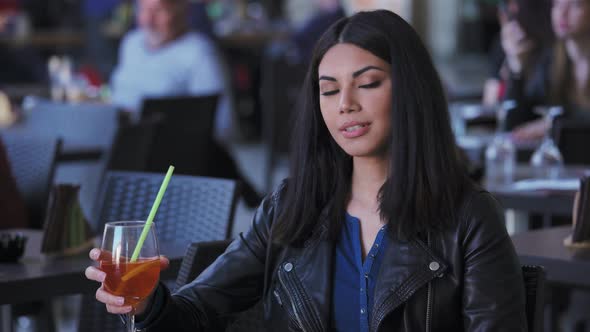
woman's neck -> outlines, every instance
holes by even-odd
[[[351,187],[351,200],[354,200],[358,204],[377,212],[378,209],[378,197],[379,191],[386,180],[388,175],[388,161],[384,158],[353,158],[352,186]]]
[[[587,97],[590,89],[590,37],[583,39],[569,39],[565,41],[565,47],[567,56],[571,62],[570,73],[573,80],[573,89],[571,89],[571,98],[574,104],[577,104],[583,107],[590,107],[590,99]]]

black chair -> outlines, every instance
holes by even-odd
[[[219,95],[210,96],[179,96],[144,100],[142,107],[142,119],[149,118],[155,115],[160,116],[162,120],[157,129],[148,156],[145,168],[137,171],[162,172],[171,164],[175,165],[175,173],[180,174],[221,178],[234,179],[240,182],[242,196],[250,207],[256,207],[262,198],[250,183],[241,173],[236,163],[226,149],[214,140],[214,121]]]
[[[188,245],[194,241],[223,240],[229,238],[236,202],[237,183],[232,180],[189,176],[173,175],[154,221],[156,225],[158,239],[161,243],[166,242],[181,246]],[[164,174],[129,172],[107,172],[99,200],[102,204],[97,218],[100,230],[106,222],[121,220],[145,220],[148,214],[164,176]],[[103,305],[96,301],[93,295],[83,295],[79,326],[79,330],[100,332],[117,331],[125,331],[120,320],[116,315],[107,314]]]
[[[590,121],[586,120],[568,119],[557,119],[554,124],[553,133],[556,143],[562,154],[565,164],[571,164],[590,165],[590,154],[584,142],[590,142]]]
[[[209,96],[185,96],[145,99],[141,109],[143,119],[157,115],[163,118],[155,134],[155,138],[151,147],[145,172],[160,172],[166,169],[170,163],[175,165],[177,174],[181,174],[205,176],[210,176],[210,170],[217,166],[209,158],[213,141],[214,121],[219,95]]]
[[[118,130],[108,159],[107,166],[107,170],[130,171],[145,171],[148,167],[148,160],[156,135],[158,129],[162,121],[162,116],[155,115],[155,116],[143,119],[136,123],[131,123],[121,124]]]
[[[273,172],[281,156],[288,154],[290,136],[294,118],[294,112],[306,72],[306,65],[302,63],[292,47],[286,44],[271,45],[266,53],[261,75],[262,124],[263,138],[266,149],[266,177],[265,181],[266,191],[272,191]]]
[[[206,241],[227,239],[230,235],[237,194],[237,187],[236,182],[232,180],[178,175],[174,175],[169,184],[165,195],[159,207],[155,222],[157,226],[157,235],[160,242],[166,241],[180,245],[187,245],[195,241]],[[100,231],[106,222],[121,220],[146,220],[165,174],[159,173],[123,172],[113,171],[107,173],[99,199],[101,206],[97,219]]]
[[[224,252],[231,242],[230,240],[220,241],[197,242],[190,245],[182,261],[176,282],[176,289],[180,288],[194,279],[204,270],[210,265]],[[228,317],[226,332],[249,332],[266,331],[263,322],[263,313],[262,302],[259,303],[247,310],[232,317]]]
[[[526,313],[528,326],[528,330],[532,332],[542,332],[543,330],[544,317],[545,287],[545,272],[543,267],[539,266],[532,266],[526,265],[522,267],[523,278],[525,286],[526,300]]]
[[[12,174],[14,175],[17,187],[25,202],[29,219],[29,227],[38,229],[42,228],[51,186],[54,176],[56,159],[60,152],[61,148],[61,140],[54,137],[48,137],[22,133],[2,132],[2,139],[5,145],[7,155],[11,165]]]

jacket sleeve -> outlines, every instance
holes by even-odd
[[[276,193],[264,199],[256,212],[250,229],[235,239],[221,256],[192,282],[179,289],[175,294],[171,295],[168,290],[156,292],[162,297],[160,306],[152,306],[143,317],[149,317],[146,322],[141,322],[141,327],[149,331],[205,331],[222,330],[223,322],[229,315],[245,310],[253,305],[261,298],[263,289],[265,260],[270,233],[270,228],[275,208]]]
[[[525,296],[524,283],[520,264],[511,240],[505,228],[503,213],[498,203],[489,193],[481,192],[474,197],[464,210],[463,227],[462,246],[464,253],[464,265],[463,313],[465,331],[526,331]]]

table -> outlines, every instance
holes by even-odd
[[[0,305],[22,303],[45,300],[52,297],[71,294],[86,294],[95,292],[98,287],[98,283],[88,280],[84,275],[85,269],[92,263],[88,256],[88,251],[76,256],[71,256],[60,258],[43,258],[40,253],[42,231],[34,230],[21,230],[29,238],[24,256],[18,263],[0,263]],[[160,247],[161,254],[170,258],[170,267],[161,273],[162,279],[174,279],[180,267],[181,261],[187,248],[162,243]]]
[[[97,161],[107,154],[113,143],[118,129],[119,117],[117,108],[112,105],[91,102],[77,103],[64,103],[47,100],[40,98],[32,97],[27,100],[28,104],[21,113],[19,121],[1,131],[12,135],[35,136],[45,137],[53,139],[61,138],[63,143],[57,161]]]
[[[512,240],[521,263],[527,265],[540,265],[545,267],[548,281],[569,286],[590,289],[590,250],[582,251],[573,251],[563,246],[563,239],[569,235],[571,231],[570,226],[561,226],[538,230],[520,233],[512,236]]]
[[[65,30],[38,30],[40,31],[35,31],[31,34],[23,38],[7,37],[0,37],[0,45],[5,45],[13,47],[20,46],[29,46],[37,48],[42,48],[51,49],[69,47],[78,47],[83,46],[84,40],[84,35],[81,31]]]
[[[571,217],[576,190],[554,190],[550,189],[540,190],[518,190],[514,188],[514,183],[506,185],[491,183],[484,183],[484,187],[494,195],[500,202],[505,209],[509,209],[531,213],[535,213],[542,214],[544,227],[549,227],[551,224],[551,217],[555,215]],[[590,168],[581,166],[566,166],[562,171],[561,178],[581,178],[582,176],[590,174]],[[533,168],[527,164],[519,164],[516,168],[514,177],[516,181],[531,178],[533,173]]]

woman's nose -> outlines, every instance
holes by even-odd
[[[347,113],[357,111],[361,109],[360,105],[356,100],[356,99],[351,91],[347,91],[343,90],[341,93],[341,95],[339,107],[339,112],[342,113]]]

